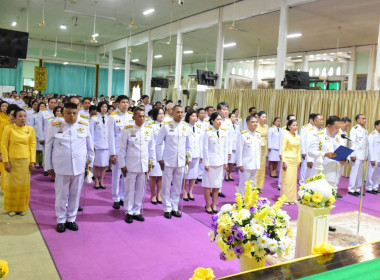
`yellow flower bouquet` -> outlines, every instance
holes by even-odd
[[[3,278],[7,276],[8,272],[8,263],[4,260],[0,260],[0,278]]]
[[[337,198],[337,194],[335,190],[331,185],[331,189],[332,193],[329,197],[325,199],[321,192],[315,191],[311,189],[306,189],[303,184],[299,189],[298,195],[298,199],[299,203],[305,205],[316,208],[329,207],[334,204]],[[305,182],[305,186],[308,183],[323,179],[325,178],[325,175],[317,175],[315,176],[310,178]]]
[[[292,232],[289,226],[290,217],[285,210],[284,212],[281,208],[286,198],[285,196],[280,197],[274,205],[270,207],[270,202],[265,198],[261,198],[257,189],[252,190],[252,181],[248,181],[246,184],[244,199],[241,194],[236,193],[236,203],[232,205],[228,203],[222,206],[220,212],[212,217],[211,225],[212,229],[209,233],[210,241],[216,241],[219,248],[221,249],[220,258],[225,261],[245,256],[249,258],[255,258],[257,263],[268,254],[272,255],[276,254],[280,257],[288,254]]]

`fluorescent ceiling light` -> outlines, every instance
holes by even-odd
[[[296,33],[292,34],[288,34],[287,37],[288,38],[297,38],[302,36],[302,34],[300,33]]]
[[[70,63],[68,62],[63,62],[64,65],[68,65]]]
[[[116,67],[113,69],[117,70],[121,68],[120,67]]]
[[[60,25],[60,29],[65,30],[67,29],[66,25]]]
[[[133,59],[132,62],[139,62],[139,59]]]
[[[14,20],[11,24],[12,27],[16,26],[17,24],[16,20],[15,22]]]
[[[143,15],[148,15],[156,11],[154,10],[156,9],[150,8],[152,9],[149,9],[143,12]]]
[[[162,55],[155,55],[154,58],[162,58]]]
[[[93,35],[92,33],[92,37],[95,38],[99,36],[99,34],[98,33],[94,33]]]
[[[193,50],[186,50],[182,53],[187,54],[193,54]]]
[[[223,47],[226,48],[236,46],[236,44],[237,43],[234,42],[225,44],[224,45]]]

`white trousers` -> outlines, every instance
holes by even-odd
[[[138,172],[140,173],[132,172],[128,172],[126,177],[122,179],[124,179],[125,192],[124,197],[124,206],[126,214],[135,215],[139,215],[143,199],[144,192],[146,184],[146,176],[144,172]]]
[[[162,182],[162,200],[164,212],[178,211],[178,204],[180,196],[180,192],[181,192],[184,169],[184,167],[171,167],[165,166],[163,171]],[[173,186],[170,184],[173,183]]]
[[[64,175],[56,174],[55,183],[55,191],[56,197],[55,202],[55,206],[57,221],[57,223],[74,222],[76,219],[79,203],[81,190],[83,185],[84,177],[84,173],[79,175]],[[68,203],[66,209],[66,202]]]
[[[349,179],[349,183],[348,190],[350,192],[360,192],[363,176],[364,164],[364,160],[360,160],[356,159],[355,162],[351,162],[351,171]]]
[[[118,164],[118,160],[117,160],[115,165],[112,166],[112,198],[114,202],[119,202],[124,199],[124,180],[120,180],[121,172],[121,170]]]
[[[341,165],[336,162],[329,162],[329,163],[323,166],[323,172],[325,175],[327,182],[332,186],[333,186],[336,191],[338,190],[338,184],[340,180],[341,174],[341,169],[344,169],[344,166],[339,166]]]
[[[252,180],[254,185],[256,179],[257,169],[250,170],[244,169],[244,170],[242,173],[240,170],[238,171],[239,175],[239,193],[242,195],[244,195],[245,191],[245,183],[250,180]]]
[[[368,166],[366,188],[367,191],[373,191],[373,190],[377,191],[379,186],[380,170],[380,162],[376,162],[375,166],[372,166],[370,162],[369,161]]]
[[[306,179],[306,175],[307,163],[306,159],[302,159],[302,161],[300,171],[300,176],[299,185],[303,185],[305,183]]]
[[[316,171],[315,170],[316,166],[316,162],[315,160],[312,162],[313,164],[312,168],[310,168],[306,166],[306,168],[305,181],[310,178],[314,176],[315,176]],[[307,161],[306,164],[307,166]]]

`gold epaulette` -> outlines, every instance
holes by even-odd
[[[152,126],[148,125],[144,125],[144,127],[148,128],[152,128]]]
[[[80,117],[86,119],[88,119],[88,116],[81,114],[80,113]]]
[[[133,114],[133,112],[132,111],[128,111],[129,114]]]
[[[118,114],[118,111],[115,111],[110,114],[112,115],[114,115]]]
[[[48,111],[46,110],[48,109],[44,108],[39,111]]]
[[[26,109],[30,108],[27,106],[22,107],[25,109]]]
[[[182,123],[188,126],[190,125],[187,123],[188,122],[183,121],[182,122]]]
[[[124,127],[125,129],[129,129],[133,127],[133,125],[129,125]]]
[[[57,122],[52,122],[52,126],[57,126],[62,124],[62,121],[55,121]]]
[[[147,116],[145,116],[146,121],[149,121],[151,119]]]
[[[284,126],[283,129],[286,130],[286,126]]]
[[[61,114],[57,114],[57,117],[63,117],[63,115]]]
[[[17,97],[16,96],[15,100],[19,100],[21,98]]]
[[[89,125],[87,123],[83,121],[80,121],[77,123],[87,126]]]
[[[210,131],[212,129],[210,127],[205,129],[206,131]]]
[[[302,127],[307,127],[309,125],[307,124],[306,124]]]
[[[321,131],[316,134],[318,135],[323,135],[324,133],[324,131]]]
[[[315,129],[312,127],[308,129],[310,130],[308,131],[311,131]]]
[[[150,125],[152,125],[156,122],[153,121],[148,123]]]
[[[199,128],[203,127],[199,124],[197,124],[195,125]]]
[[[225,119],[230,120],[230,118],[228,117]]]
[[[220,129],[226,131],[226,128],[220,127]]]
[[[206,120],[204,121],[209,123],[209,120]]]
[[[247,131],[249,130],[244,130],[240,132],[243,134],[249,132]]]
[[[173,121],[167,121],[163,123],[166,124],[164,125],[171,123]]]
[[[53,116],[47,118],[48,120],[53,119]]]
[[[97,115],[92,115],[94,116],[90,116],[93,118],[98,117]]]
[[[358,125],[355,125],[354,128],[357,129],[358,127]]]
[[[33,112],[33,114],[38,114],[38,112]]]
[[[375,135],[377,133],[374,131],[370,134]]]

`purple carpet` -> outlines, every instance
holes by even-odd
[[[204,206],[203,189],[200,184],[196,185],[194,192],[195,201],[184,202],[184,213],[182,218],[164,219],[162,205],[151,205],[149,192],[145,194],[144,211],[145,223],[134,221],[132,225],[124,222],[124,209],[116,210],[112,209],[111,188],[111,173],[106,173],[106,190],[95,190],[92,185],[85,184],[86,197],[84,202],[82,193],[81,207],[84,205],[84,212],[79,214],[77,220],[79,231],[73,232],[68,230],[64,233],[60,234],[55,231],[56,223],[54,205],[54,184],[49,181],[49,177],[44,177],[40,169],[33,173],[31,180],[31,189],[30,206],[62,279],[171,279],[176,280],[189,279],[196,267],[212,267],[217,278],[240,272],[237,260],[226,262],[219,260],[219,249],[215,243],[211,243],[207,234],[209,230],[211,215],[205,213]],[[348,179],[342,178],[338,192],[344,196],[337,201],[332,214],[358,210],[360,198],[347,195]],[[376,195],[367,194],[363,199],[363,212],[380,217],[380,206]],[[279,195],[277,188],[277,180],[267,176],[262,196],[274,201]],[[235,182],[224,182],[223,191],[228,197],[218,200],[218,209],[224,204],[234,202]],[[288,212],[292,219],[297,219],[297,205],[282,207]],[[237,172],[232,174],[237,180]]]

